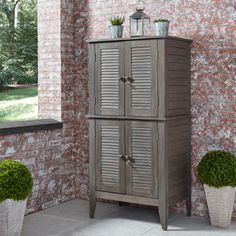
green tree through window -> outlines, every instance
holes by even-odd
[[[37,4],[36,0],[0,0],[0,89],[4,86],[15,83],[22,84],[28,84],[37,83],[37,13]]]

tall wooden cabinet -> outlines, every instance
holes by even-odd
[[[115,201],[157,206],[159,210],[160,219],[163,229],[167,230],[168,218],[168,208],[180,201],[186,199],[188,214],[191,215],[191,175],[190,167],[191,163],[190,152],[191,139],[190,98],[190,40],[172,37],[162,38],[153,37],[135,38],[126,39],[89,41],[89,76],[90,104],[88,117],[90,126],[90,216],[94,217],[96,198]]]

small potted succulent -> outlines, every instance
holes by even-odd
[[[158,19],[154,20],[156,31],[156,35],[159,36],[164,37],[168,36],[169,24],[169,20],[167,19]]]
[[[204,155],[198,166],[198,176],[199,180],[203,183],[206,195],[210,218],[211,224],[212,226],[224,228],[230,225],[232,216],[234,201],[235,197],[236,183],[236,157],[232,153],[225,151],[219,150],[211,151]]]
[[[125,18],[120,16],[116,16],[118,17],[113,17],[110,19],[111,25],[112,26],[109,26],[110,31],[110,35],[112,39],[121,38],[122,38],[123,34],[123,28],[124,28],[123,24],[125,20]]]
[[[0,161],[0,236],[20,236],[25,212],[27,199],[31,192],[32,192],[33,182],[31,174],[29,170],[25,165],[20,162],[11,160]]]

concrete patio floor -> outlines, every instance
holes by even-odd
[[[115,204],[99,203],[98,202],[94,219],[89,219],[89,202],[82,200],[74,200],[60,205],[25,217],[24,223],[21,236],[186,236],[236,236],[236,222],[232,222],[232,225],[226,230],[210,227],[207,219],[196,217],[189,217],[177,215],[171,215],[169,221],[169,227],[168,232],[162,231],[159,222],[159,218],[156,210],[127,206],[120,207]]]

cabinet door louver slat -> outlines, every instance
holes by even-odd
[[[121,141],[123,138],[123,126],[122,122],[114,121],[97,121],[97,135],[96,139],[98,144],[97,147],[98,158],[97,159],[98,170],[97,175],[97,188],[98,190],[114,192],[119,192],[123,190],[124,182],[122,185],[123,177],[121,175],[122,163],[120,159],[120,155],[123,151]]]
[[[156,74],[154,70],[155,63],[157,63],[156,51],[155,50],[157,46],[154,41],[140,42],[128,42],[126,46],[127,57],[127,61],[125,65],[126,66],[125,70],[127,75],[132,78],[132,86],[127,86],[126,91],[127,98],[126,101],[126,114],[130,115],[151,116],[157,116],[157,110],[156,99],[152,99],[157,95],[157,81]]]
[[[133,161],[132,165],[127,169],[128,175],[128,193],[138,196],[144,196],[155,197],[157,193],[157,174],[156,170],[157,166],[157,153],[155,150],[155,140],[157,143],[157,139],[156,135],[157,131],[156,123],[148,122],[139,122],[131,121],[127,122],[128,126],[127,132],[128,142],[128,151],[129,155]]]
[[[142,50],[137,50],[137,48],[132,48],[131,51],[131,64],[132,76],[134,80],[133,87],[132,89],[131,87],[131,107],[135,109],[139,109],[145,107],[151,108],[151,72],[150,74],[151,68],[151,48],[149,47],[143,47]],[[142,64],[142,60],[143,60],[146,59],[145,66]],[[143,90],[144,85],[145,86],[145,90]]]
[[[119,107],[119,79],[118,81],[119,75],[119,50],[117,49],[101,49],[101,102],[101,109],[113,108],[118,109]],[[112,89],[112,92],[110,92],[110,89]],[[110,76],[105,76],[108,75]]]
[[[101,129],[101,141],[102,153],[101,151],[102,158],[101,162],[102,178],[102,184],[107,185],[119,186],[119,182],[120,178],[119,173],[119,126],[102,126]],[[112,141],[114,142],[111,142],[111,137],[107,137],[112,135]],[[113,149],[111,149],[107,148],[109,147]]]
[[[124,86],[119,79],[120,76],[123,76],[123,69],[124,69],[122,57],[123,47],[123,43],[115,43],[107,45],[105,44],[97,45],[97,49],[96,74],[95,72],[96,80],[96,87],[97,93],[96,95],[98,102],[96,113],[103,115],[124,115],[124,100],[123,95]]]
[[[134,189],[142,189],[145,191],[150,191],[151,187],[152,179],[152,175],[151,177],[152,172],[150,164],[151,164],[151,158],[152,160],[150,149],[151,151],[151,129],[149,128],[143,128],[132,125],[131,132],[131,151],[132,157],[135,161],[133,165],[133,172],[132,185]],[[135,165],[141,161],[144,167],[145,166],[150,166],[149,168],[143,169],[141,166]],[[140,148],[141,143],[144,142],[142,146],[146,147],[144,148]],[[136,154],[138,150],[139,155],[137,156]]]

